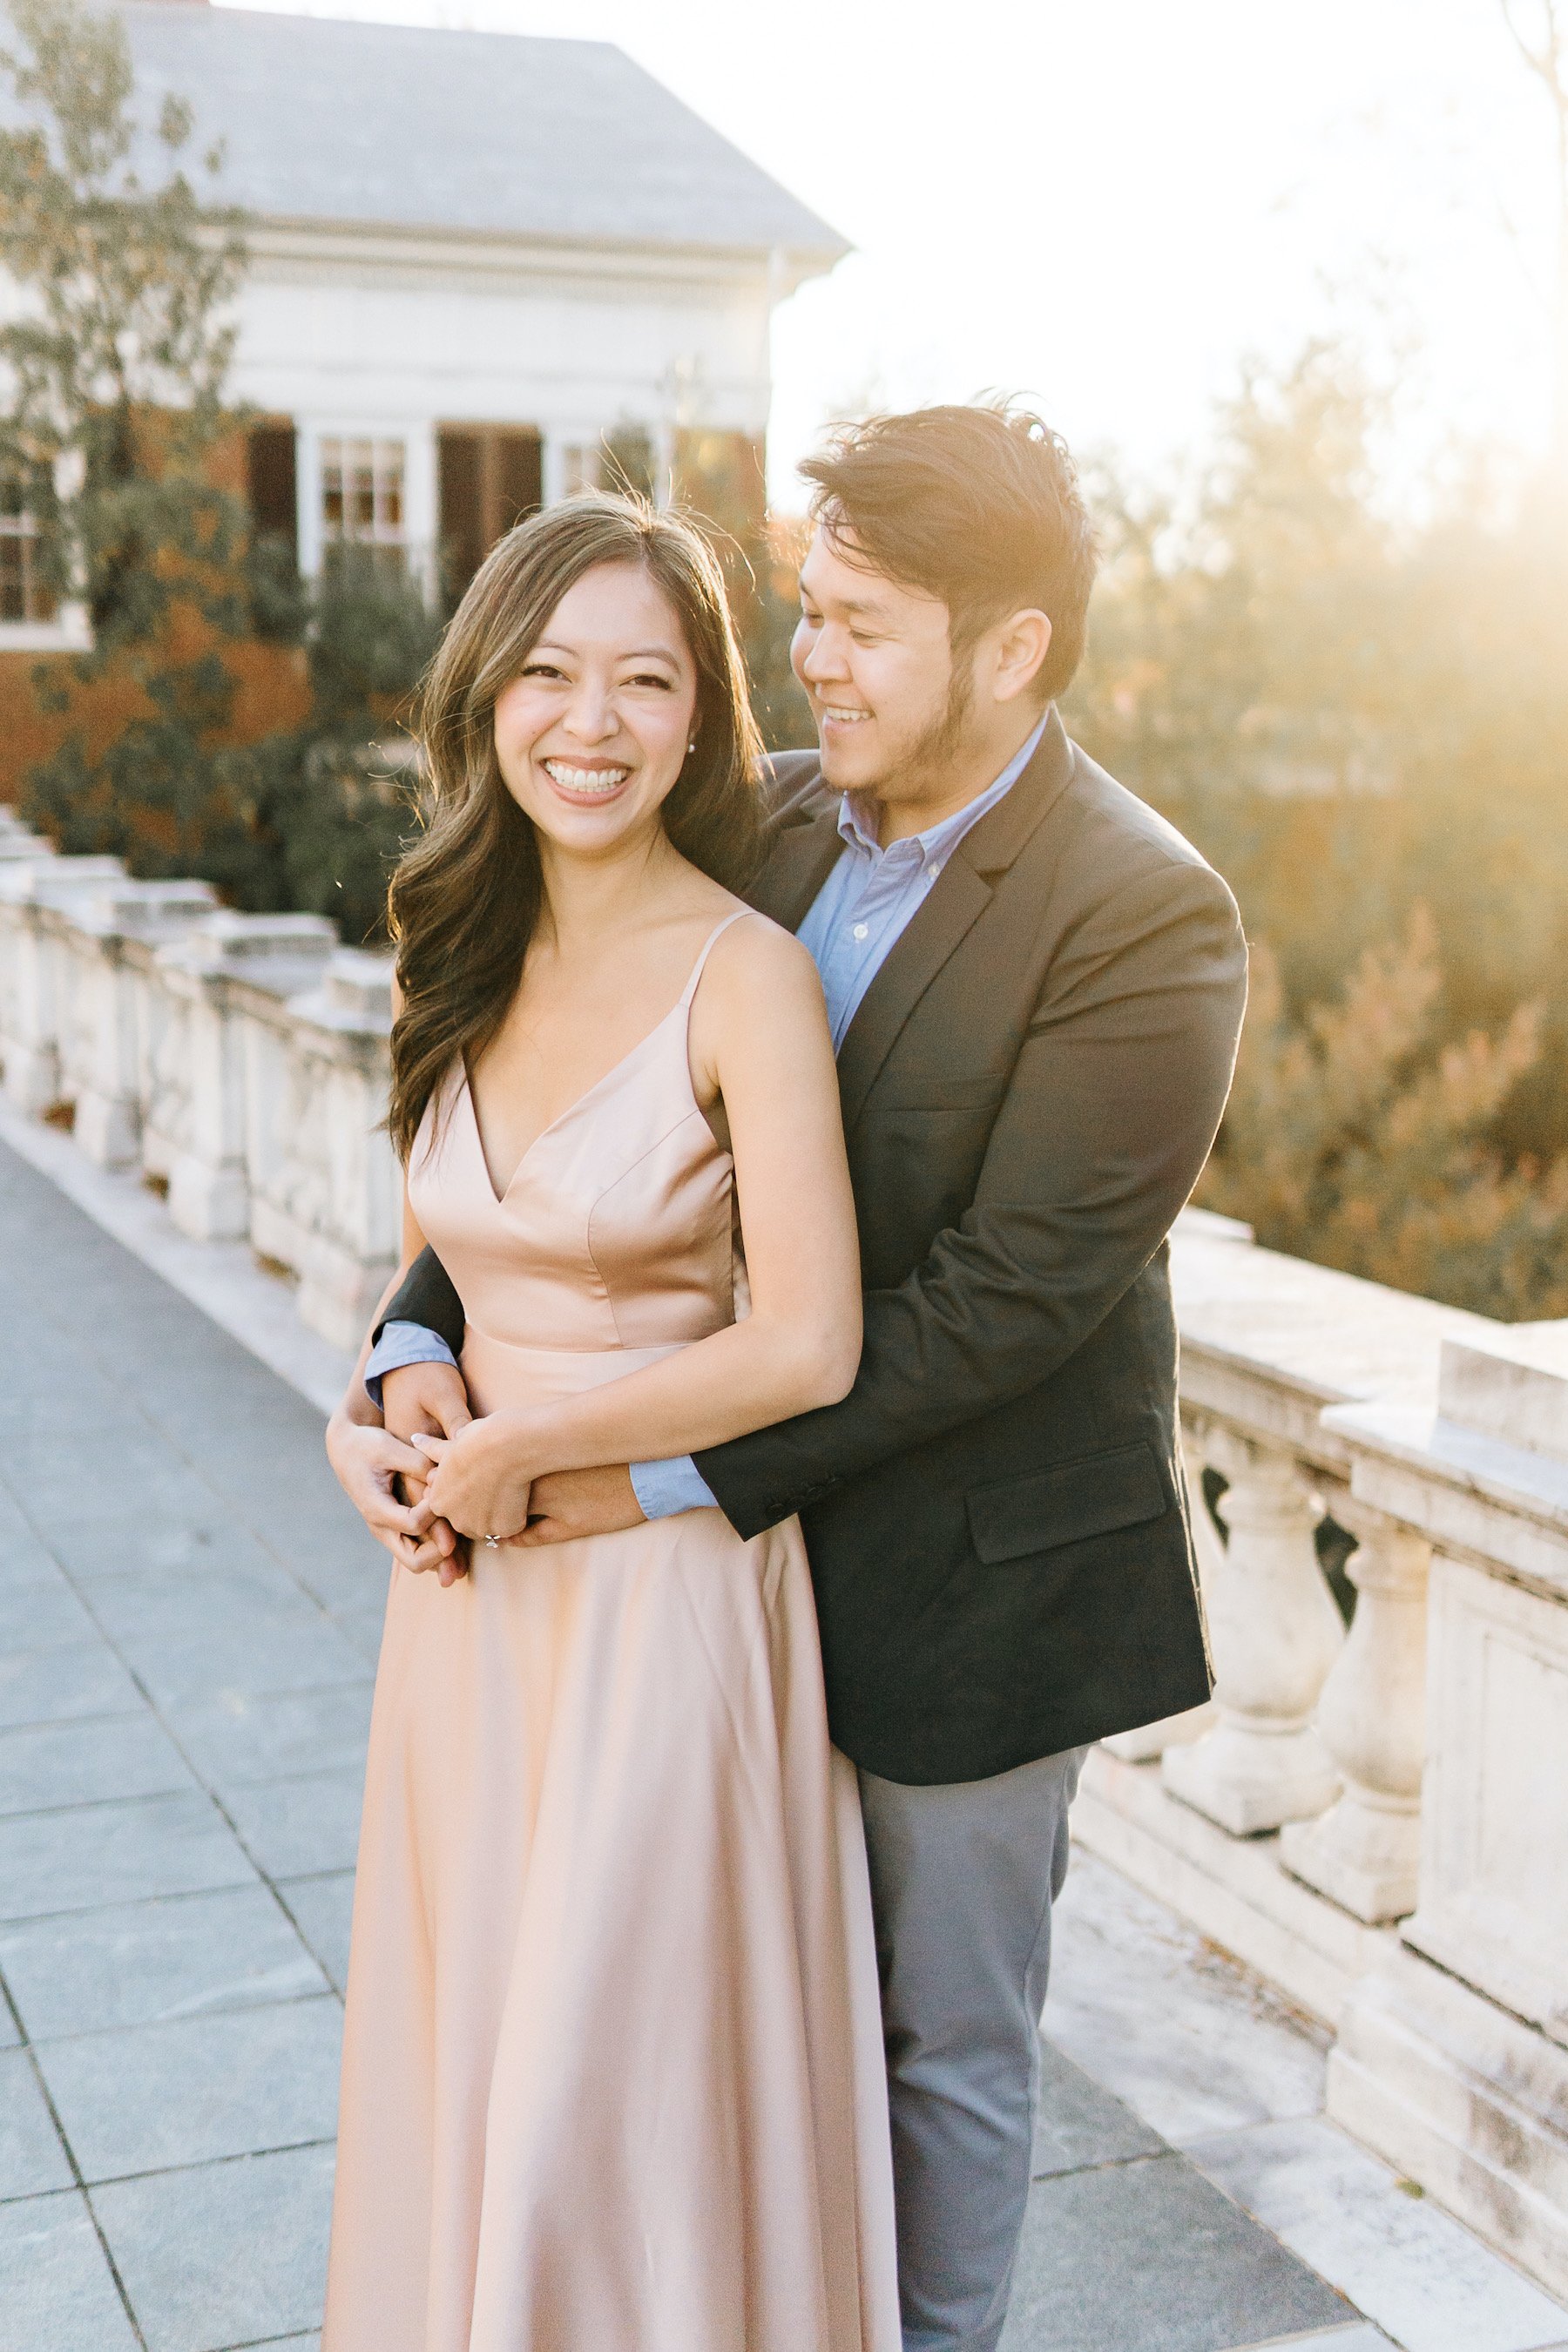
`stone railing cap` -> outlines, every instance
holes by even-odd
[[[221,908],[158,951],[157,961],[168,972],[186,974],[201,983],[225,983],[255,990],[283,1003],[315,985],[338,941],[335,928],[327,918],[302,914],[250,915]]]
[[[393,954],[339,947],[327,964],[321,984],[304,995],[290,1000],[290,1011],[321,1027],[386,1036],[391,1027],[391,987],[395,966]]]
[[[96,887],[72,918],[85,929],[99,935],[154,929],[170,922],[184,926],[212,913],[217,904],[212,886],[196,879],[140,881],[116,878],[109,887]]]
[[[89,888],[126,878],[123,859],[111,856],[59,856],[49,853],[0,866],[0,896],[15,903],[49,903]]]
[[[1507,1328],[1480,1341],[1445,1340],[1441,1351],[1437,1411],[1444,1419],[1506,1444],[1568,1464],[1568,1323]]]

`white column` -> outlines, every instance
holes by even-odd
[[[397,427],[405,447],[404,492],[408,573],[421,585],[427,600],[433,604],[438,593],[439,498],[437,436],[433,421]]]
[[[1217,1430],[1210,1444],[1212,1459],[1231,1481],[1218,1508],[1230,1536],[1211,1596],[1210,1626],[1216,1671],[1216,1726],[1194,1744],[1167,1749],[1161,1768],[1167,1790],[1235,1834],[1249,1835],[1322,1812],[1338,1794],[1338,1775],[1311,1722],[1320,1692],[1343,1641],[1343,1624],[1319,1564],[1313,1538],[1322,1509],[1293,1455]]]
[[[300,576],[310,581],[319,578],[321,567],[322,543],[320,477],[321,467],[321,429],[313,419],[300,419],[296,430],[297,562]]]
[[[1358,1540],[1346,1570],[1359,1594],[1350,1634],[1325,1682],[1317,1713],[1317,1728],[1345,1784],[1342,1797],[1321,1819],[1289,1824],[1281,1834],[1280,1856],[1288,1870],[1363,1919],[1374,1924],[1405,1916],[1415,1906],[1421,1842],[1421,1791],[1426,1743],[1426,1600],[1430,1544],[1376,1510],[1352,1499],[1335,1504],[1335,1517]]]

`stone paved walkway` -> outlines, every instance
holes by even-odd
[[[242,2346],[315,2347],[331,2178],[336,2061],[359,1782],[385,1571],[326,1470],[320,1414],[3,1146],[0,1154],[0,2352],[226,2352]],[[1321,2038],[1110,1872],[1081,1856],[1062,1905],[1046,2050],[1048,2086],[1026,2242],[1005,2352],[1199,2352],[1290,2343],[1300,2352],[1534,2352],[1568,2346],[1568,2315],[1323,2122]]]

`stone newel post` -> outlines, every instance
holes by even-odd
[[[1363,1919],[1373,1924],[1404,1916],[1415,1906],[1421,1843],[1421,1790],[1426,1741],[1426,1602],[1430,1547],[1425,1538],[1359,1501],[1336,1502],[1335,1515],[1359,1543],[1346,1568],[1359,1596],[1351,1633],[1324,1685],[1317,1715],[1318,1730],[1346,1783],[1341,1799],[1321,1820],[1287,1826],[1279,1848],[1286,1868]]]
[[[1216,1429],[1207,1444],[1208,1457],[1231,1481],[1218,1508],[1230,1538],[1207,1599],[1216,1675],[1216,1726],[1194,1745],[1167,1748],[1162,1768],[1165,1786],[1175,1795],[1236,1835],[1250,1835],[1322,1812],[1338,1795],[1339,1779],[1311,1721],[1321,1690],[1343,1643],[1343,1625],[1321,1569],[1312,1538],[1322,1510],[1292,1454]]]

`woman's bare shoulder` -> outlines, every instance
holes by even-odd
[[[805,987],[820,996],[820,982],[813,957],[795,936],[775,921],[737,900],[733,902],[732,913],[746,919],[733,919],[712,947],[708,967],[719,990],[750,996],[755,990],[783,986],[792,991]]]

